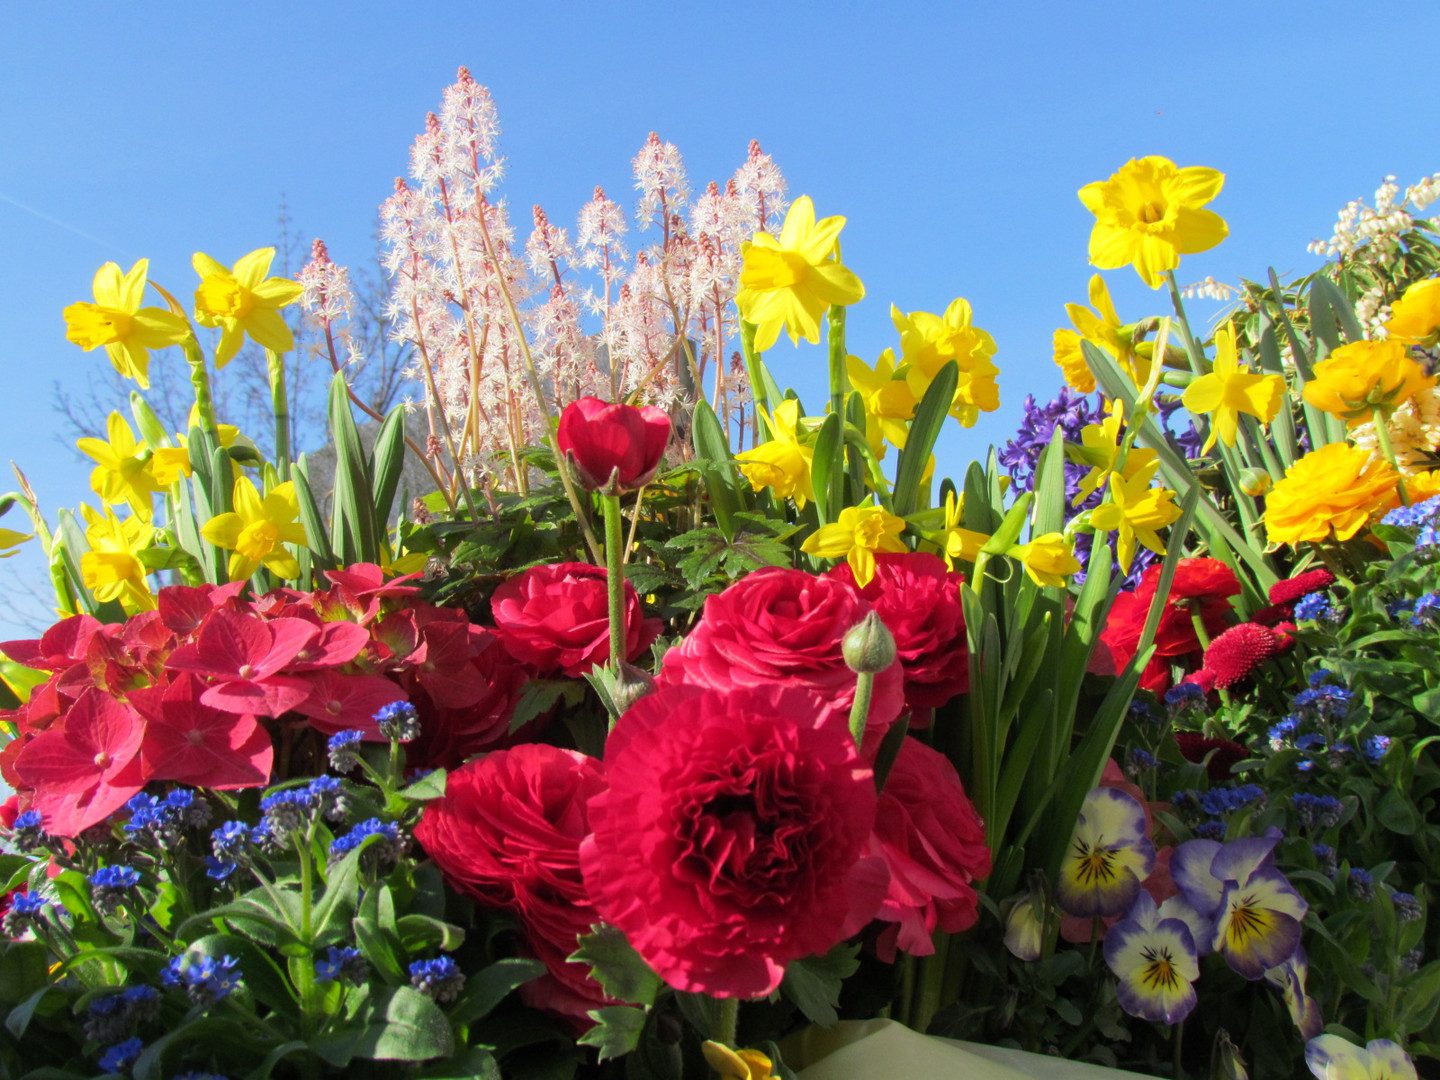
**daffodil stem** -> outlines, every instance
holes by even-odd
[[[1406,506],[1412,505],[1390,440],[1385,416],[1379,408],[1372,410],[1373,424],[1376,436],[1377,447],[1383,458],[1396,470],[1398,491],[1402,504]]]
[[[604,518],[611,662],[617,670],[626,659],[625,636],[625,606],[623,560],[624,553],[623,520],[619,495],[602,494],[601,499]]]
[[[217,447],[219,443],[218,428],[209,378],[204,356],[195,337],[192,333],[184,342],[182,347],[191,368],[191,380],[200,427]]]
[[[854,698],[849,719],[850,730],[858,749],[863,744],[873,691],[875,675],[863,672],[858,674]]]
[[[267,349],[266,354],[274,423],[274,462],[277,472],[283,477],[288,477],[291,452],[290,439],[290,414],[283,359],[282,355]]]
[[[846,361],[846,309],[839,305],[832,305],[828,312],[829,377],[830,383],[830,411],[839,418],[841,436],[836,440],[831,463],[830,488],[827,500],[828,518],[832,521],[837,520],[844,503],[845,464],[844,411],[847,384]]]
[[[716,998],[714,1029],[711,1034],[712,1039],[732,1049],[737,1049],[738,1013],[740,998]]]
[[[753,419],[753,445],[757,445],[761,442],[758,412],[763,410],[768,412],[769,406],[763,369],[763,361],[754,348],[756,328],[752,323],[742,320],[740,324],[740,335],[742,352],[751,387],[752,402],[757,415]]]

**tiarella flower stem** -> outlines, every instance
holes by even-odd
[[[601,494],[605,531],[605,554],[607,573],[609,632],[611,663],[617,670],[626,658],[625,638],[624,549],[624,534],[622,513],[619,495]]]

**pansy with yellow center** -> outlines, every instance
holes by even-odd
[[[216,368],[223,368],[238,352],[246,335],[262,347],[280,354],[294,349],[293,334],[278,310],[299,298],[304,288],[298,281],[267,276],[276,251],[272,246],[253,251],[239,259],[231,270],[204,253],[195,252],[192,262],[201,282],[195,293],[196,320],[204,327],[222,327],[222,336],[214,356]]]
[[[1147,891],[1140,889],[1124,919],[1110,926],[1105,935],[1104,954],[1107,964],[1118,979],[1117,1001],[1129,1015],[1173,1025],[1184,1019],[1193,1010],[1197,999],[1192,983],[1199,977],[1198,956],[1189,926],[1180,918],[1167,918]]]
[[[99,602],[118,601],[127,613],[156,609],[157,603],[146,582],[147,571],[138,554],[151,546],[155,531],[147,521],[135,515],[120,521],[108,505],[101,513],[82,503],[82,514],[87,523],[86,539],[91,549],[81,554],[81,574],[83,583]]]
[[[1180,509],[1173,504],[1174,491],[1150,487],[1151,471],[1146,471],[1128,480],[1113,472],[1109,477],[1109,500],[1091,511],[1091,523],[1097,530],[1118,531],[1117,558],[1121,571],[1128,573],[1134,556],[1137,541],[1156,554],[1164,556],[1165,548],[1156,530],[1172,524],[1180,515]]]
[[[151,451],[146,443],[135,439],[133,431],[118,412],[112,412],[107,420],[108,441],[90,437],[78,440],[76,446],[98,464],[91,474],[92,489],[106,503],[128,503],[135,514],[147,522],[153,517],[152,496],[165,490],[182,475],[189,476],[192,469],[185,449],[159,448]]]
[[[1362,1049],[1337,1035],[1323,1034],[1309,1040],[1305,1048],[1306,1063],[1313,1075],[1321,1080],[1417,1080],[1417,1073],[1412,1060],[1400,1045],[1390,1040],[1381,1039],[1371,1040]]]
[[[860,279],[840,262],[837,252],[838,236],[846,221],[842,215],[816,221],[813,203],[808,195],[801,195],[789,208],[779,238],[758,231],[752,241],[742,244],[742,267],[736,303],[742,318],[756,326],[755,349],[763,352],[775,344],[783,328],[797,345],[801,337],[814,344],[819,341],[819,318],[830,305],[851,305],[864,297],[865,291]]]
[[[1018,560],[1032,581],[1041,586],[1065,587],[1067,578],[1083,569],[1080,563],[1073,555],[1071,544],[1061,532],[1049,532],[1033,538],[1027,543],[1014,546],[1005,552],[1006,556]]]
[[[1240,413],[1252,414],[1263,423],[1269,423],[1277,413],[1285,391],[1282,375],[1253,373],[1239,362],[1233,329],[1228,323],[1215,331],[1215,357],[1211,372],[1196,379],[1186,388],[1182,396],[1183,405],[1193,413],[1211,413],[1211,430],[1201,453],[1207,453],[1220,438],[1228,447],[1236,444]]]
[[[1393,304],[1391,317],[1385,325],[1390,340],[1429,347],[1440,341],[1440,276],[1415,282],[1408,287],[1402,297]]]
[[[740,470],[756,491],[769,486],[779,498],[792,498],[801,510],[814,496],[811,475],[813,448],[801,442],[799,435],[799,400],[792,398],[784,401],[768,416],[760,410],[772,433],[771,439],[736,455]]]
[[[1320,1034],[1325,1026],[1318,1002],[1306,993],[1306,984],[1308,976],[1308,959],[1304,949],[1301,945],[1293,955],[1280,965],[1265,972],[1265,981],[1280,991],[1291,1018],[1303,1038],[1309,1040]]]
[[[943,316],[921,311],[904,314],[893,304],[891,310],[892,321],[900,335],[901,355],[899,366],[917,402],[922,399],[936,375],[951,359],[957,362],[959,377],[949,413],[965,427],[974,426],[981,411],[989,412],[999,409],[998,369],[992,361],[997,346],[990,334],[972,325],[972,310],[967,300],[958,297],[947,308]]]
[[[1306,402],[1344,420],[1352,427],[1373,418],[1376,411],[1385,419],[1418,392],[1435,387],[1436,375],[1427,376],[1423,367],[1410,357],[1407,346],[1395,340],[1380,341],[1357,341],[1340,346],[1314,367],[1314,378],[1305,384],[1303,395]]]
[[[1067,914],[1083,918],[1119,916],[1126,912],[1134,902],[1142,881],[1154,868],[1157,853],[1148,835],[1145,808],[1133,796],[1113,788],[1097,787],[1087,794],[1061,867],[1055,894],[1058,905]]]
[[[190,326],[183,317],[159,308],[141,306],[147,281],[148,260],[140,259],[123,275],[117,263],[107,262],[97,271],[93,283],[95,303],[80,302],[67,306],[62,313],[67,325],[66,339],[87,351],[103,345],[112,364],[123,377],[133,378],[142,389],[148,388],[149,351],[180,343],[190,334]]]
[[[869,499],[859,507],[847,507],[842,510],[836,522],[822,526],[801,544],[801,551],[824,558],[845,558],[853,571],[856,583],[862,590],[873,579],[875,571],[875,556],[877,552],[903,553],[909,550],[899,537],[907,525],[903,519],[869,503]]]
[[[201,531],[205,539],[215,545],[232,551],[228,566],[228,576],[233,581],[249,578],[262,564],[281,578],[296,579],[300,573],[299,561],[282,545],[287,544],[306,546],[308,542],[303,525],[297,522],[298,502],[293,482],[280,483],[262,498],[249,477],[241,476],[235,482],[233,497],[234,511],[216,516],[204,525]]]
[[[1200,167],[1178,168],[1172,161],[1159,155],[1131,160],[1107,180],[1088,184],[1078,192],[1080,200],[1097,217],[1089,242],[1090,263],[1101,269],[1112,269],[1132,264],[1149,288],[1160,288],[1164,272],[1178,267],[1180,255],[1206,251],[1218,245],[1229,234],[1225,221],[1212,211],[1202,208],[1219,194],[1226,177],[1215,169]]]

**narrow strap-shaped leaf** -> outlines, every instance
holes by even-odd
[[[744,495],[740,485],[738,471],[734,465],[729,441],[717,415],[707,401],[702,398],[696,402],[692,417],[692,434],[696,455],[696,464],[700,468],[715,519],[727,541],[734,538],[733,515],[746,507]]]
[[[1316,275],[1311,282],[1311,291],[1312,303],[1317,294],[1323,298],[1335,321],[1349,343],[1364,340],[1364,332],[1356,316],[1351,302],[1329,278],[1322,275]]]
[[[936,441],[953,402],[959,375],[958,362],[951,360],[937,373],[917,407],[906,438],[906,447],[900,454],[893,497],[896,514],[902,517],[922,508],[919,504],[921,481]]]
[[[812,482],[821,526],[835,521],[844,507],[836,504],[844,503],[839,491],[832,489],[832,482],[837,453],[843,446],[840,416],[832,412],[826,416],[821,425],[815,444],[812,462]]]
[[[305,529],[309,542],[308,546],[316,565],[323,569],[335,569],[337,565],[328,532],[310,486],[308,476],[308,456],[302,453],[299,460],[291,465],[291,477],[296,492],[299,518]]]
[[[375,524],[382,530],[388,523],[405,462],[406,442],[405,409],[403,405],[395,405],[387,415],[376,437],[373,454],[372,491]]]
[[[331,536],[344,563],[379,562],[379,548],[370,480],[366,463],[366,457],[352,413],[343,373],[337,373],[332,381],[328,409],[331,437],[336,453]]]

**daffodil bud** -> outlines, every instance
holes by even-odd
[[[848,666],[858,674],[878,674],[888,669],[896,658],[896,649],[893,637],[876,612],[872,610],[863,619],[846,633],[842,641],[842,654]]]
[[[1240,474],[1239,483],[1240,490],[1245,494],[1251,497],[1261,497],[1268,493],[1273,486],[1273,479],[1267,470],[1256,467],[1245,468]]]

